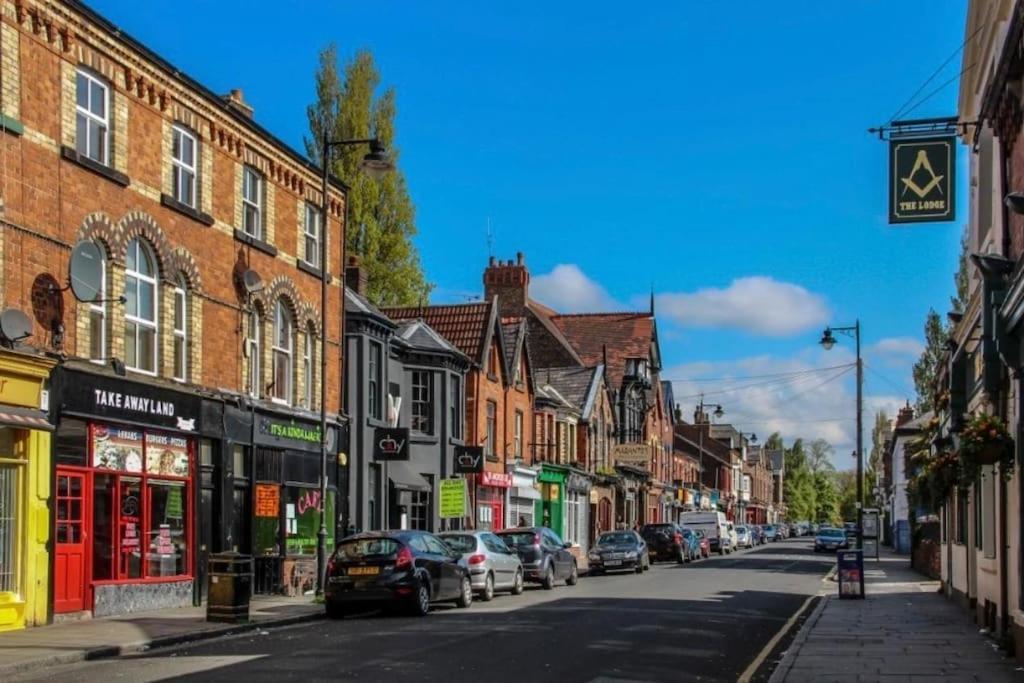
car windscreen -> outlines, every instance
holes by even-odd
[[[463,553],[474,552],[477,548],[477,540],[474,536],[466,534],[460,534],[456,535],[445,535],[440,538],[455,551],[459,553]]]
[[[840,529],[823,529],[819,531],[818,535],[822,537],[833,537],[840,538],[845,537],[844,531]]]
[[[748,530],[748,528],[744,526],[739,526],[734,528],[739,533],[746,533]]]
[[[499,534],[499,535],[510,547],[534,545],[536,534],[531,531],[527,532],[511,532]]]
[[[645,525],[641,531],[641,535],[645,537],[656,536],[670,536],[674,531],[673,526],[668,524],[654,524],[650,525]]]
[[[602,534],[597,541],[597,545],[602,546],[627,545],[632,545],[636,543],[636,540],[633,534],[624,532]]]
[[[401,546],[399,542],[389,538],[366,538],[364,539],[353,539],[344,541],[338,545],[335,556],[339,560],[344,561],[383,557],[389,557],[397,553]]]
[[[766,525],[762,528],[766,531],[774,531],[775,529],[776,528],[772,525]]]

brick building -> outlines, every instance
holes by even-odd
[[[105,614],[191,602],[201,596],[206,553],[232,549],[260,555],[257,584],[268,590],[302,590],[311,585],[315,530],[322,512],[333,515],[335,483],[332,469],[329,501],[319,500],[320,338],[327,334],[327,377],[340,378],[340,286],[332,277],[322,329],[320,241],[326,224],[330,247],[327,272],[338,274],[345,187],[333,181],[324,218],[319,173],[309,161],[257,124],[240,91],[218,96],[78,2],[0,1],[0,91],[3,216],[0,222],[0,278],[4,307],[29,313],[32,334],[9,356],[44,357],[55,363],[48,408],[56,428],[51,476],[57,518],[53,533],[51,612]],[[83,302],[65,288],[72,251],[78,246],[95,271],[73,293],[94,285],[97,290]],[[2,589],[22,604],[47,593],[46,576],[17,576]],[[328,381],[329,447],[336,449],[339,381]],[[39,623],[47,612],[27,607],[4,626]],[[32,431],[6,426],[3,439],[41,444]],[[0,465],[0,476],[28,485],[15,469]]]

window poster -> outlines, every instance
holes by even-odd
[[[182,477],[189,477],[189,467],[188,440],[184,438],[167,434],[147,431],[145,436],[146,444],[146,472],[151,475]]]
[[[92,425],[92,448],[93,466],[102,469],[137,473],[142,471],[143,440],[141,430],[104,425]]]

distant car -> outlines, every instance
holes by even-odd
[[[847,538],[851,539],[855,539],[857,535],[857,522],[845,522],[843,528]]]
[[[578,583],[578,569],[576,559],[569,551],[571,544],[564,542],[552,529],[545,527],[525,527],[505,530],[497,534],[508,546],[517,552],[522,563],[526,580],[540,583],[544,589],[551,590],[557,581],[562,580],[570,587]]]
[[[694,533],[697,535],[699,551],[702,558],[708,558],[711,554],[711,548],[710,541],[706,533],[700,529],[694,529]]]
[[[776,526],[771,524],[762,526],[764,533],[766,542],[772,542],[780,540],[780,535]]]
[[[742,548],[751,548],[754,546],[753,533],[750,527],[743,525],[735,527],[735,529],[737,536],[737,547]]]
[[[842,549],[848,549],[850,546],[850,540],[843,529],[822,527],[815,536],[814,546],[815,552],[826,551],[834,551]]]
[[[610,571],[629,570],[638,574],[650,569],[650,560],[648,554],[648,546],[642,537],[634,531],[628,530],[606,532],[600,535],[588,554],[590,573],[596,574]]]
[[[490,601],[497,590],[508,590],[514,595],[520,595],[524,589],[524,574],[521,562],[516,552],[508,547],[503,540],[490,531],[443,532],[439,536],[448,546],[461,555],[462,561],[469,571],[474,593],[483,601]]]
[[[470,606],[474,597],[468,569],[460,564],[460,556],[434,535],[420,531],[401,530],[360,534],[343,539],[329,559],[324,599],[327,617],[341,618],[351,611],[369,607],[404,608],[416,616],[426,615],[433,603],[450,601],[463,608]]]
[[[703,557],[700,546],[700,541],[695,530],[687,528],[681,528],[680,531],[687,546],[690,561],[700,559]]]
[[[682,535],[682,529],[674,523],[657,523],[644,525],[640,530],[640,534],[647,544],[650,561],[666,560],[675,561],[682,564],[690,560],[690,552],[689,547]]]

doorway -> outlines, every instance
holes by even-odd
[[[87,492],[91,489],[87,485],[88,473],[58,469],[56,478],[55,583],[54,611],[59,614],[86,610],[86,590],[88,574],[87,551],[88,526],[86,512],[89,508]]]

